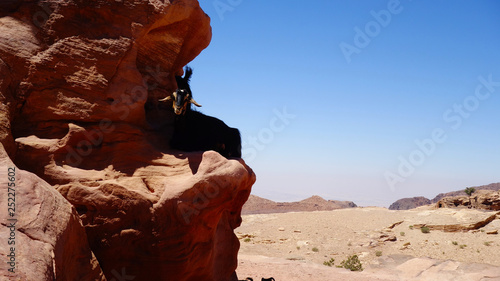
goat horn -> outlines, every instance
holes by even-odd
[[[191,103],[198,107],[203,107],[201,105],[197,103],[194,99],[191,98],[190,101]]]
[[[162,102],[171,100],[173,95],[174,99],[178,98],[176,96],[176,92],[173,92],[171,96],[167,96],[166,98],[158,100]]]

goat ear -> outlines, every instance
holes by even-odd
[[[201,105],[197,103],[197,102],[193,99],[191,97],[190,102],[191,103],[198,107],[203,107]]]
[[[189,66],[186,66],[184,78],[184,81],[187,83],[191,82],[190,81],[190,79],[193,73],[192,67],[191,69]]]
[[[171,96],[167,96],[166,98],[158,100],[162,102],[171,100]]]

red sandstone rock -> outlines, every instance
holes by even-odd
[[[163,110],[154,102],[176,88],[174,76],[182,73],[182,67],[197,56],[209,44],[211,37],[210,19],[201,9],[196,0],[160,1],[151,0],[127,1],[105,0],[101,1],[47,0],[4,4],[0,17],[0,141],[18,168],[34,173],[30,182],[26,180],[24,198],[40,197],[25,204],[36,204],[57,196],[57,205],[65,206],[66,210],[43,213],[57,217],[57,230],[72,229],[58,236],[56,230],[45,233],[56,249],[52,258],[49,246],[38,250],[43,267],[33,263],[23,269],[37,273],[38,279],[27,278],[22,280],[53,280],[51,272],[57,272],[56,280],[95,280],[100,267],[108,280],[161,280],[230,280],[235,270],[239,243],[233,231],[241,222],[241,208],[248,197],[256,176],[242,160],[227,160],[215,152],[185,153],[170,150],[167,144],[173,120],[171,109]],[[86,236],[72,237],[80,225],[68,201],[74,206],[86,231]],[[86,253],[75,257],[78,249],[86,246],[85,237],[99,264]],[[4,152],[0,169],[4,172],[10,160]],[[35,193],[42,181],[44,193]],[[32,231],[41,232],[42,225]],[[51,271],[52,262],[57,268]],[[88,267],[89,259],[94,269]],[[60,269],[60,264],[69,265]]]
[[[24,2],[7,16],[0,17],[0,101],[8,106],[0,113],[0,119],[6,127],[0,129],[0,139],[11,156],[15,151],[9,130],[15,126],[15,135],[27,136],[34,133],[48,137],[61,137],[66,133],[68,120],[83,122],[99,122],[104,119],[116,122],[123,122],[144,126],[146,121],[144,106],[147,100],[154,101],[168,92],[175,88],[174,75],[182,73],[182,67],[197,56],[209,44],[211,37],[210,19],[200,8],[196,0],[177,1],[172,4],[152,0],[132,1],[99,1],[99,3],[67,0],[63,1],[50,0],[46,1]],[[13,111],[18,108],[17,117],[13,116]]]
[[[0,143],[0,183],[3,189],[0,198],[0,206],[2,206],[0,236],[5,238],[0,245],[0,253],[3,265],[0,270],[0,279],[5,280],[105,280],[104,276],[96,259],[90,249],[85,231],[74,207],[59,193],[51,186],[34,174],[18,169],[10,160]],[[6,266],[7,256],[11,254],[10,246],[14,248],[15,262],[14,273],[8,271],[11,265]],[[15,201],[9,200],[9,203],[15,203],[15,216],[10,218],[7,208],[8,198],[15,198]],[[14,182],[14,195],[8,196],[7,183]],[[14,223],[15,229],[9,229],[11,221],[6,220],[13,217],[18,221]],[[13,175],[14,181],[7,181],[8,170]],[[14,244],[8,244],[6,237],[13,237]]]
[[[18,161],[22,163],[33,163],[27,166],[30,170],[43,171],[45,178],[51,183],[76,207],[87,230],[90,245],[100,262],[108,278],[113,274],[111,270],[124,268],[129,275],[145,280],[193,280],[226,280],[236,268],[236,259],[240,243],[232,231],[241,224],[241,208],[248,197],[256,175],[242,162],[227,159],[212,151],[179,155],[162,154],[143,139],[144,135],[120,144],[103,143],[101,147],[85,157],[78,168],[64,163],[67,153],[63,153],[67,143],[75,143],[71,136],[78,137],[82,128],[73,125],[68,136],[60,140],[48,140],[35,137],[18,138],[19,148]],[[91,169],[92,163],[99,169]],[[203,269],[192,270],[200,265]],[[123,128],[121,133],[131,129]]]

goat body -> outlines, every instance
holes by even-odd
[[[176,116],[174,132],[172,139],[170,143],[171,147],[183,151],[201,151],[214,150],[218,152],[223,156],[227,158],[233,157],[237,158],[241,158],[241,138],[239,130],[228,126],[222,121],[214,117],[205,115],[197,111],[187,110],[184,116]]]

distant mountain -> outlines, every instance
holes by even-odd
[[[438,194],[435,198],[431,200],[427,198],[423,197],[418,197],[406,198],[400,199],[391,204],[389,208],[391,210],[406,210],[415,208],[421,206],[430,204],[434,204],[441,200],[442,198],[447,197],[455,196],[466,195],[464,187],[462,190],[455,191],[446,193],[442,193]],[[480,186],[473,186],[477,190],[500,190],[500,183],[492,183],[492,184]]]
[[[357,207],[357,205],[350,201],[346,201],[326,200],[319,196],[315,196],[296,202],[277,202],[259,197],[254,195],[250,195],[242,210],[242,214],[263,214],[274,213],[297,212],[322,211]]]
[[[421,206],[431,204],[431,200],[427,198],[423,197],[413,197],[411,198],[405,198],[397,200],[397,201],[390,205],[389,210],[406,210],[415,208]]]

